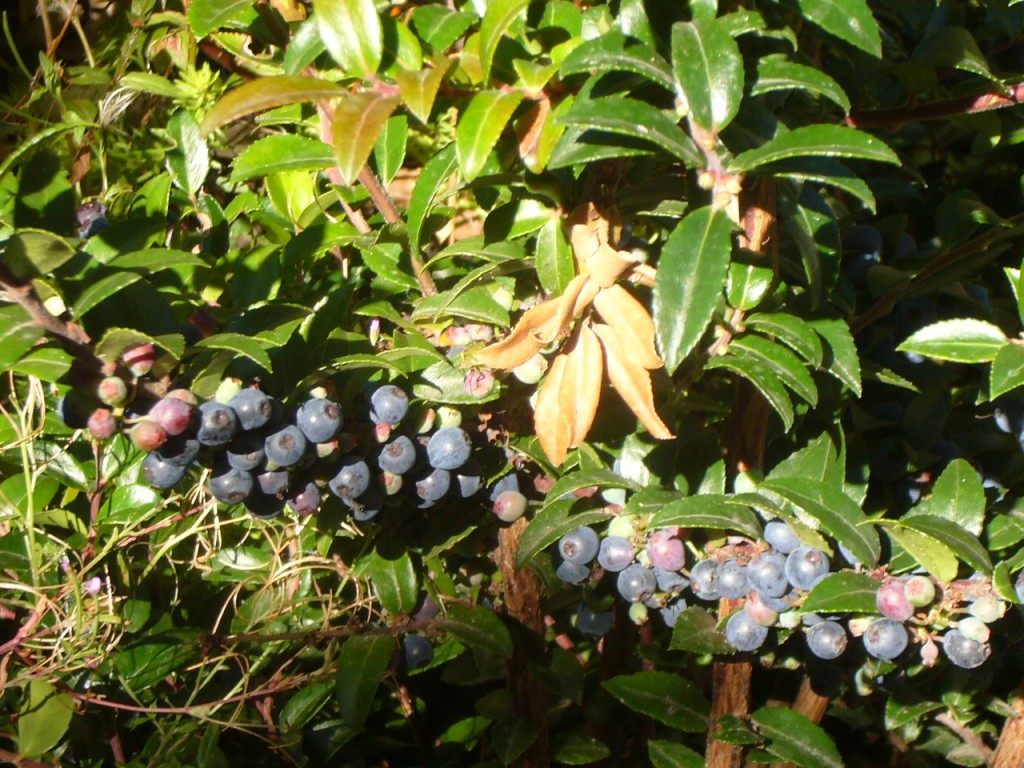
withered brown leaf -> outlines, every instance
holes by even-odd
[[[572,437],[572,426],[561,409],[560,394],[567,364],[567,355],[559,354],[555,358],[547,374],[538,391],[534,409],[534,429],[543,450],[554,465],[559,466],[565,457]]]
[[[647,369],[634,362],[626,352],[622,341],[612,326],[595,323],[592,328],[599,338],[604,349],[609,379],[620,395],[651,435],[658,439],[670,439],[674,436],[658,415],[654,407],[650,375]]]
[[[634,362],[648,369],[656,369],[663,366],[663,361],[658,354],[655,345],[655,327],[652,319],[646,308],[624,288],[618,284],[599,291],[593,304],[607,325],[612,326],[621,340],[624,351]]]
[[[566,352],[567,362],[560,387],[559,400],[560,406],[571,426],[570,448],[578,447],[586,438],[592,426],[597,410],[603,376],[603,355],[600,343],[588,325],[581,325],[571,348]]]

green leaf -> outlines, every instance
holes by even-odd
[[[997,351],[991,365],[989,383],[990,388],[989,397],[993,399],[1024,385],[1024,347],[1017,344],[1011,343],[1004,346]]]
[[[659,263],[653,293],[653,306],[658,345],[665,362],[665,371],[671,375],[701,339],[719,303],[726,280],[731,250],[731,224],[724,212],[705,207],[690,213],[680,222],[666,241]]]
[[[511,319],[506,309],[494,299],[489,291],[481,285],[456,294],[448,291],[421,300],[412,314],[412,320],[435,320],[442,316],[456,316],[472,321],[500,327],[508,327],[511,323]]]
[[[154,338],[133,329],[110,328],[96,345],[95,349],[96,355],[108,362],[114,362],[125,351],[134,346],[149,343],[157,343]]]
[[[993,565],[986,549],[976,537],[952,520],[932,514],[907,514],[899,521],[901,525],[927,535],[943,544],[961,560],[984,575],[992,574]]]
[[[696,752],[680,744],[663,740],[650,740],[648,744],[648,756],[653,768],[704,768],[705,764],[703,757]]]
[[[779,90],[804,90],[825,97],[840,106],[846,114],[850,111],[850,102],[845,92],[839,84],[829,76],[818,69],[791,61],[784,54],[774,54],[761,58],[758,63],[757,79],[751,88],[751,95],[758,95]]]
[[[876,211],[876,200],[869,186],[848,167],[843,163],[830,157],[795,157],[783,161],[767,164],[761,168],[761,172],[781,178],[792,179],[802,182],[809,181],[831,186],[849,193],[862,201],[872,213]]]
[[[373,0],[314,0],[313,5],[322,38],[332,58],[347,74],[372,79],[380,64],[383,52],[383,39],[381,23]]]
[[[691,119],[705,130],[715,133],[726,127],[736,115],[742,97],[744,81],[743,61],[738,46],[726,26],[713,18],[704,18],[688,22],[678,22],[672,26],[672,62],[678,93],[688,106]]]
[[[601,523],[609,519],[610,514],[600,509],[594,509],[571,515],[572,508],[579,499],[572,498],[557,500],[548,505],[535,515],[523,532],[516,554],[516,568],[523,569],[543,550],[569,532],[581,526]]]
[[[460,605],[453,605],[445,618],[434,623],[435,627],[452,635],[470,647],[476,647],[504,658],[511,658],[513,651],[512,639],[508,630],[494,612],[481,606],[470,608]]]
[[[803,357],[805,361],[817,368],[823,359],[824,351],[818,334],[801,319],[792,314],[781,313],[758,313],[748,316],[745,322],[747,327],[777,338]]]
[[[205,37],[215,30],[225,26],[244,11],[252,8],[252,0],[192,0],[187,9],[187,17],[190,26],[197,39]]]
[[[787,189],[781,190],[780,207],[784,217],[786,230],[790,233],[800,256],[811,302],[812,308],[817,308],[826,303],[837,281],[840,271],[841,244],[835,214],[819,191],[808,185],[799,190],[799,195],[794,195]]]
[[[677,674],[657,671],[646,671],[628,675],[620,675],[604,682],[603,687],[629,708],[674,728],[687,732],[698,733],[707,731],[710,703],[695,684]]]
[[[500,721],[491,728],[491,737],[495,750],[503,765],[509,766],[533,744],[540,732],[540,725],[533,720],[523,717]]]
[[[370,156],[378,137],[398,103],[398,98],[371,92],[361,92],[352,94],[341,100],[336,109],[332,128],[333,148],[337,167],[345,184],[353,184]]]
[[[195,195],[203,185],[210,168],[209,153],[205,140],[194,117],[186,110],[179,110],[172,115],[168,123],[167,130],[176,143],[175,148],[167,152],[166,158],[167,166],[176,184],[190,195]]]
[[[0,306],[0,368],[5,370],[13,365],[25,355],[43,335],[43,329],[35,323],[27,311],[19,305]]]
[[[902,521],[879,520],[877,523],[884,526],[888,536],[901,546],[912,559],[942,583],[947,583],[956,577],[959,567],[956,554],[946,545],[929,535],[908,527],[902,527]]]
[[[249,337],[235,333],[219,333],[201,340],[195,346],[231,351],[248,358],[269,372],[272,371],[272,363],[262,344]]]
[[[53,348],[39,348],[32,351],[13,364],[4,362],[5,352],[2,338],[0,338],[0,367],[28,376],[34,376],[42,381],[56,383],[69,371],[73,358],[61,349]]]
[[[738,154],[728,166],[731,173],[747,173],[770,163],[795,157],[811,156],[826,157],[850,157],[900,165],[899,157],[879,139],[856,129],[836,125],[818,124],[797,128],[767,142],[763,146]]]
[[[354,730],[362,730],[370,711],[378,688],[396,647],[394,638],[387,636],[358,635],[350,638],[342,645],[338,658],[338,666],[335,689],[341,717],[346,726]]]
[[[620,96],[610,96],[596,99],[577,98],[570,110],[557,119],[559,123],[628,136],[653,143],[693,167],[702,167],[703,160],[692,140],[677,124],[677,120],[657,108],[639,100]]]
[[[837,613],[875,613],[877,609],[876,597],[880,584],[878,580],[864,573],[845,571],[829,574],[813,588],[800,608],[806,612]]]
[[[415,72],[399,71],[393,75],[398,86],[401,97],[406,106],[418,120],[425,124],[428,122],[438,90],[448,70],[450,62],[445,62],[444,66],[439,65],[432,68],[426,68]]]
[[[919,723],[923,717],[931,712],[945,708],[941,702],[900,703],[895,696],[891,696],[886,703],[885,712],[885,728],[892,731],[907,725]]]
[[[771,469],[768,475],[769,480],[784,477],[795,477],[821,481],[841,489],[843,485],[845,470],[835,443],[829,432],[822,432],[818,437],[810,441],[803,447],[788,456]]]
[[[578,491],[589,488],[620,488],[632,491],[640,491],[640,486],[612,471],[604,469],[586,469],[572,472],[560,478],[546,495],[546,504],[554,504],[568,494],[574,494]]]
[[[32,758],[42,755],[57,746],[67,733],[74,710],[74,703],[68,694],[59,694],[53,685],[40,679],[29,680],[26,694],[17,715],[18,756],[22,758]]]
[[[748,355],[729,354],[712,358],[705,366],[705,370],[723,368],[734,372],[751,382],[766,399],[783,422],[784,428],[788,431],[793,424],[794,416],[793,405],[785,388],[768,367],[759,360]]]
[[[553,740],[554,758],[555,763],[567,765],[587,765],[604,759],[610,756],[611,752],[605,744],[593,736],[583,733],[574,732],[562,734]]]
[[[836,318],[817,318],[815,319],[804,319],[806,323],[815,330],[827,345],[827,354],[824,362],[828,372],[844,384],[859,397],[862,392],[860,358],[848,325],[844,320]]]
[[[938,359],[966,363],[990,362],[1009,341],[1000,328],[991,323],[971,318],[960,318],[936,322],[917,331],[897,347],[897,351],[911,352]]]
[[[406,155],[406,147],[408,139],[408,117],[400,114],[390,118],[379,135],[373,152],[376,169],[385,187],[390,185],[403,165]]]
[[[529,4],[531,0],[493,0],[487,6],[480,27],[480,64],[484,84],[489,83],[493,59],[502,38],[519,15],[523,13]]]
[[[696,654],[709,654],[724,655],[731,654],[736,651],[728,641],[724,633],[717,629],[717,620],[703,608],[695,606],[689,606],[677,617],[669,647],[673,650],[680,650]]]
[[[792,477],[768,479],[757,487],[758,493],[765,492],[775,493],[791,503],[816,520],[835,538],[841,543],[865,566],[872,567],[877,563],[880,555],[880,545],[877,532],[858,505],[840,489],[821,481]]]
[[[933,487],[931,496],[928,500],[927,509],[930,514],[948,519],[975,536],[980,536],[984,522],[986,502],[985,492],[976,470],[965,459],[956,459],[947,465]]]
[[[130,72],[121,77],[117,82],[119,86],[167,98],[179,99],[183,98],[182,89],[177,85],[163,77],[154,74],[142,72]]]
[[[781,760],[792,762],[801,768],[843,768],[843,762],[835,745],[824,730],[806,717],[788,708],[782,707],[763,707],[751,715],[751,720],[759,732],[769,740],[767,750]]]
[[[535,261],[538,278],[545,291],[552,295],[561,295],[575,274],[575,264],[571,248],[558,218],[553,216],[538,232],[536,246]]]
[[[414,609],[419,596],[419,583],[416,569],[408,552],[403,549],[399,557],[386,557],[380,553],[379,548],[375,548],[357,562],[354,573],[361,578],[368,578],[378,599],[385,610],[394,615],[409,613]]]
[[[963,27],[950,26],[941,28],[928,35],[915,49],[910,60],[932,65],[936,67],[950,67],[973,73],[989,79],[994,79],[986,59],[971,33]]]
[[[208,265],[202,258],[187,252],[164,248],[149,248],[124,254],[116,257],[108,263],[109,267],[125,270],[137,269],[148,274],[153,274],[166,269],[181,267],[207,267]]]
[[[453,11],[440,5],[422,5],[416,7],[412,14],[412,25],[421,38],[433,48],[440,51],[444,51],[457,41],[476,22],[477,15],[468,11]]]
[[[339,98],[350,93],[342,86],[325,80],[296,76],[278,76],[274,77],[261,77],[246,83],[224,95],[207,114],[200,128],[201,137],[205,137],[225,124],[254,113],[290,104],[313,101],[324,98]]]
[[[114,668],[119,675],[124,677],[132,690],[145,690],[155,686],[170,674],[199,659],[198,631],[191,629],[175,629],[160,633],[147,634],[138,642],[117,652],[113,660]]]
[[[574,49],[561,64],[560,73],[563,78],[570,75],[595,72],[600,73],[616,71],[624,71],[643,76],[657,83],[670,91],[675,92],[675,82],[669,65],[650,46],[635,41],[615,29],[595,38],[585,41]]]
[[[412,193],[407,213],[409,245],[412,253],[418,253],[422,227],[432,205],[436,194],[458,166],[458,159],[455,143],[452,142],[441,149],[423,166]]]
[[[797,4],[805,17],[832,35],[876,57],[881,56],[882,49],[878,26],[865,0],[797,0]]]
[[[123,290],[143,277],[139,273],[127,271],[121,271],[106,276],[90,283],[78,298],[71,309],[72,316],[79,319],[100,303]]]
[[[522,92],[489,90],[475,93],[459,120],[457,128],[456,147],[462,177],[469,181],[475,179],[483,169],[489,155],[496,144],[507,123],[523,98]]]
[[[318,171],[329,167],[334,164],[334,154],[329,146],[318,140],[292,134],[279,134],[270,136],[257,140],[244,149],[233,161],[231,181],[238,182],[286,171]]]
[[[732,341],[730,345],[731,353],[738,350],[762,363],[783,383],[813,407],[817,404],[817,388],[810,374],[796,356],[786,347],[754,335],[744,335]]]
[[[40,230],[22,229],[13,234],[6,242],[3,257],[7,266],[15,277],[22,281],[53,272],[75,255],[75,250],[62,238],[49,232]]]
[[[665,505],[651,519],[648,525],[651,529],[675,526],[699,529],[727,530],[739,532],[755,539],[761,538],[762,529],[757,517],[747,506],[731,501],[729,497],[710,494],[702,494],[676,500]]]

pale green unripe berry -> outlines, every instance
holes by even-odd
[[[214,396],[217,403],[226,404],[232,400],[243,388],[243,382],[238,377],[229,377],[222,380],[218,386]]]
[[[778,625],[785,629],[794,629],[801,624],[801,616],[799,611],[795,610],[789,610],[778,615]]]
[[[985,597],[977,600],[968,606],[968,613],[973,617],[977,618],[986,624],[990,624],[1002,618],[1006,610],[1006,604],[998,599],[991,597]]]
[[[608,536],[615,536],[627,539],[631,539],[635,534],[637,529],[637,521],[635,515],[618,515],[611,520],[608,527]]]
[[[436,419],[435,423],[438,428],[456,427],[460,427],[462,420],[462,413],[457,409],[450,406],[439,406],[435,412]]]
[[[958,622],[958,628],[963,636],[968,639],[981,643],[988,642],[990,635],[990,631],[986,623],[980,619],[974,616],[968,616]]]
[[[648,618],[648,607],[642,603],[631,603],[628,614],[631,621],[639,626],[647,622]]]
[[[910,577],[904,584],[904,590],[907,598],[912,605],[916,607],[923,607],[932,603],[936,595],[936,590],[933,581],[927,577],[918,575]]]

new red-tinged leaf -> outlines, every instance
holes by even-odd
[[[350,94],[340,101],[334,114],[332,132],[333,148],[338,169],[346,184],[353,184],[373,150],[378,137],[398,103],[398,98],[370,92]]]

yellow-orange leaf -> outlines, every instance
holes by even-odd
[[[560,388],[559,400],[562,413],[571,426],[570,448],[576,448],[586,439],[592,426],[597,410],[603,376],[603,356],[600,343],[590,328],[582,324],[571,349],[566,352],[566,364]]]
[[[633,361],[623,348],[623,342],[616,333],[613,327],[602,324],[594,324],[593,329],[599,338],[604,349],[609,379],[620,395],[651,435],[658,439],[671,439],[673,435],[666,425],[662,422],[654,407],[650,376],[647,370]]]
[[[567,363],[566,355],[558,354],[555,358],[544,381],[538,391],[534,411],[534,429],[542,448],[549,459],[556,466],[560,465],[566,455],[572,435],[572,426],[565,417],[560,405],[560,393]]]
[[[594,300],[594,306],[606,323],[614,328],[618,337],[622,340],[624,350],[634,362],[648,369],[656,369],[662,367],[663,361],[657,353],[655,345],[655,327],[652,319],[646,308],[625,289],[618,284],[601,290]]]
[[[571,245],[576,261],[579,274],[585,274],[587,269],[587,261],[597,250],[603,244],[598,231],[592,224],[591,215],[598,216],[592,203],[578,205],[565,220],[569,231]]]
[[[594,282],[602,288],[606,288],[614,285],[624,272],[636,265],[636,260],[629,252],[615,250],[611,245],[603,244],[598,249],[587,261],[587,270]]]

